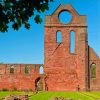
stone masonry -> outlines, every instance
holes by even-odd
[[[45,87],[45,91],[46,89],[49,91],[87,91],[92,89],[93,90],[97,89],[100,90],[100,59],[96,54],[93,49],[88,46],[88,38],[87,31],[86,16],[84,15],[79,15],[77,11],[72,7],[73,6],[69,4],[67,5],[61,5],[54,11],[52,15],[47,15],[45,18],[45,42],[44,40],[45,46],[45,51],[44,72],[46,78]],[[72,14],[72,18],[70,22],[66,24],[62,24],[59,19],[59,14],[64,11],[67,11]],[[70,35],[71,31],[74,31],[75,33],[75,52],[73,53],[70,52]],[[95,63],[96,65],[96,76],[95,78],[91,78],[91,64],[92,64]],[[57,33],[59,30],[62,34],[62,41],[61,43],[57,43]]]
[[[41,64],[36,64],[38,65],[34,64],[0,64],[0,90],[6,89],[11,90],[26,90],[24,91],[29,90],[34,90],[32,91],[36,90],[37,83],[36,80],[40,77],[41,79],[41,75],[39,74],[39,70],[40,66],[44,66]],[[25,73],[25,67],[29,66],[27,67],[29,67],[29,72],[27,73]],[[10,69],[13,65],[14,69],[14,72],[12,73],[11,74]]]
[[[57,9],[51,15],[47,15],[45,18],[45,23],[44,30],[45,32],[44,37],[44,65],[42,64],[0,64],[0,90],[8,89],[9,90],[31,90],[36,91],[40,90],[51,91],[81,91],[96,90],[100,90],[100,59],[93,49],[93,48],[88,45],[88,37],[87,30],[86,17],[87,16],[78,14],[78,12],[69,4],[65,5],[59,5]],[[66,24],[62,24],[59,19],[59,14],[63,12],[64,11],[65,11],[69,12],[72,16],[72,18],[70,22]],[[71,44],[70,35],[71,31],[75,31],[75,48],[74,53],[70,53]],[[62,36],[62,40],[59,44],[57,41],[57,32],[60,31]],[[44,66],[44,74],[41,75],[39,72],[40,66]]]

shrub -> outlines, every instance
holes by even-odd
[[[17,88],[15,87],[14,86],[13,91],[17,91]]]
[[[8,89],[7,88],[3,88],[2,91],[8,91]]]
[[[28,90],[31,92],[34,90],[30,89]]]

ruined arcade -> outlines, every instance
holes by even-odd
[[[100,59],[93,49],[88,44],[88,39],[87,26],[86,21],[87,23],[86,17],[85,15],[81,15],[69,4],[65,5],[59,5],[59,6],[51,15],[47,15],[45,18],[45,22],[44,31],[45,31],[44,36],[44,65],[42,64],[0,64],[0,90],[5,89],[14,90],[12,89],[23,90],[30,90],[37,91],[35,90],[54,91],[81,91],[96,90],[100,90]],[[68,23],[64,24],[59,20],[59,15],[64,11],[66,11],[71,14],[72,18],[71,19]],[[71,45],[72,43],[71,36],[72,32],[74,35],[74,49],[72,53],[71,49]],[[44,73],[42,74],[39,73],[40,66],[44,67]],[[57,36],[59,32],[62,39],[59,42]]]

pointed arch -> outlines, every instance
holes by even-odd
[[[35,81],[35,91],[43,91],[43,82],[41,77],[38,77]]]
[[[39,70],[39,74],[43,74],[44,73],[44,69],[43,66],[40,66]]]
[[[90,70],[91,68],[90,72],[91,71],[90,75],[91,73],[91,78],[96,78],[96,65],[97,64],[93,63],[92,62],[91,66]]]
[[[75,33],[76,32],[72,31],[70,33],[70,53],[75,53]]]
[[[61,31],[57,31],[56,34],[56,41],[57,43],[61,43],[62,41],[62,35]]]

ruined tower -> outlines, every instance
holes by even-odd
[[[82,15],[79,15],[77,11],[72,7],[73,6],[69,4],[67,5],[59,5],[59,6],[54,12],[52,15],[47,15],[45,18],[45,28],[44,26],[45,32],[45,43],[44,41],[45,48],[44,46],[45,50],[44,71],[44,77],[45,75],[44,81],[45,79],[44,89],[50,91],[76,91],[80,90],[83,91],[88,89],[89,88],[88,67],[88,48],[87,33],[86,16]],[[59,19],[59,15],[64,11],[65,11],[69,12],[72,16],[72,18],[70,22],[65,24],[61,23]],[[71,52],[71,32],[74,32],[75,38],[75,45],[74,52]],[[60,30],[60,34],[62,37],[62,39],[59,43],[57,40],[57,32],[59,32]]]

